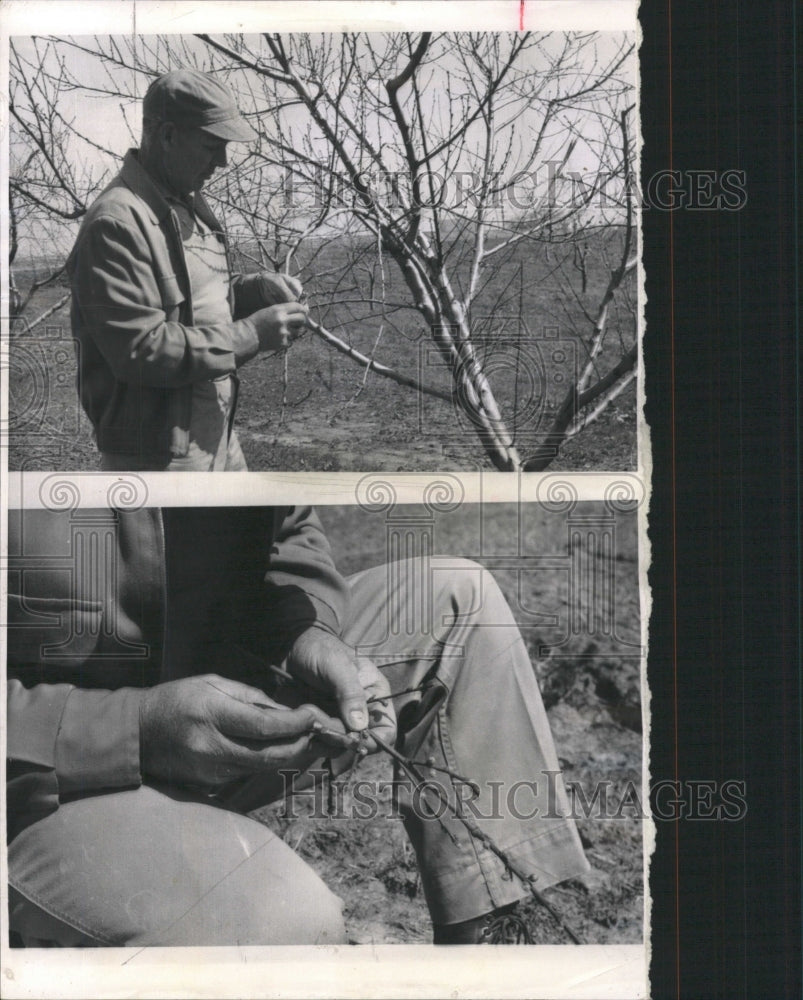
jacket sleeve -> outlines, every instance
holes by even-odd
[[[259,345],[255,323],[248,318],[204,326],[188,326],[168,317],[177,310],[184,297],[175,275],[158,278],[154,270],[150,246],[138,227],[111,215],[98,215],[84,226],[70,261],[74,301],[83,325],[119,381],[170,389],[230,373],[258,353]]]
[[[317,515],[311,507],[276,507],[273,511],[273,538],[265,581],[271,606],[271,616],[283,638],[289,642],[308,627],[318,627],[340,636],[347,619],[349,600],[348,586],[334,565],[329,544]]]
[[[19,680],[11,679],[8,684],[7,744],[9,829],[11,834],[56,809],[61,798],[69,794],[138,786],[141,782],[139,744],[139,707],[144,691],[124,687],[114,691],[78,689],[68,684],[40,684],[28,689]]]

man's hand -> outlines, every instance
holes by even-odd
[[[348,730],[358,732],[367,730],[366,746],[370,750],[377,749],[370,738],[370,731],[375,730],[382,740],[393,744],[396,733],[395,713],[389,699],[390,689],[387,681],[372,662],[364,657],[357,657],[352,649],[331,633],[313,627],[308,629],[296,639],[286,660],[287,669],[294,677],[336,701],[343,722]]]
[[[161,684],[146,691],[140,710],[141,772],[156,778],[186,784],[214,787],[237,778],[261,772],[305,768],[333,746],[339,751],[347,744],[345,737],[339,741],[313,736],[312,727],[317,721],[327,730],[343,729],[340,723],[312,704],[291,710],[279,705],[257,689],[216,675],[204,675]]]
[[[279,351],[287,349],[294,340],[303,333],[306,326],[307,307],[297,302],[286,302],[256,311],[248,317],[255,325],[260,351]]]

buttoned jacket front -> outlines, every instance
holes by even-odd
[[[7,798],[10,833],[55,809],[64,796],[138,785],[141,781],[139,753],[139,707],[144,689],[154,684],[220,669],[258,686],[269,681],[268,662],[280,662],[297,635],[313,626],[339,635],[347,614],[349,590],[332,562],[329,545],[315,513],[308,507],[219,508],[49,511],[9,511],[7,640],[8,664]]]
[[[247,316],[262,306],[256,287],[257,276],[233,275],[230,282],[231,322],[194,326],[192,295],[178,218],[160,189],[140,163],[135,149],[127,153],[120,173],[93,203],[84,219],[67,265],[72,285],[71,323],[78,354],[78,386],[81,402],[92,423],[100,452],[181,456],[188,454],[193,384],[232,374],[259,351],[255,324]],[[199,218],[214,230],[228,251],[225,236],[204,198],[196,192],[192,206]]]

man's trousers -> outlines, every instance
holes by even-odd
[[[352,616],[343,638],[362,655],[374,660],[395,691],[417,690],[393,699],[400,722],[399,750],[423,764],[421,772],[441,793],[417,793],[400,781],[397,803],[417,855],[424,892],[433,922],[444,924],[466,920],[529,895],[526,884],[508,872],[496,854],[448,812],[436,819],[437,803],[446,795],[525,872],[539,891],[588,869],[567,803],[545,710],[521,635],[492,575],[466,560],[438,558],[395,562],[351,576]],[[337,943],[346,940],[339,901],[297,855],[265,826],[231,807],[253,806],[260,779],[251,780],[223,805],[202,796],[150,787],[75,798],[21,832],[9,847],[11,927],[28,946],[251,945]],[[439,766],[468,779],[476,788],[445,775]]]

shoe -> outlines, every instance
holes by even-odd
[[[469,920],[458,923],[445,925],[435,924],[433,930],[433,944],[533,944],[532,937],[525,920],[515,912],[518,904],[514,903]]]

